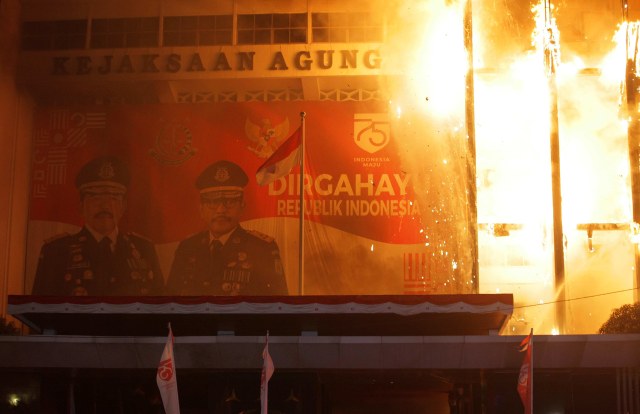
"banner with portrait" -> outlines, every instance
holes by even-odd
[[[123,214],[117,225],[120,233],[142,238],[155,245],[162,282],[167,282],[180,242],[207,229],[201,213],[202,203],[196,181],[201,173],[215,161],[226,160],[241,166],[249,179],[244,189],[241,228],[277,247],[289,294],[398,294],[471,293],[471,235],[468,224],[466,184],[466,158],[462,140],[421,119],[399,124],[383,102],[299,102],[125,105],[42,108],[36,113],[26,280],[27,294],[33,285],[42,248],[47,242],[78,233],[84,224],[76,177],[83,165],[99,156],[112,155],[121,159],[131,171]],[[264,187],[256,182],[256,170],[301,124],[304,113],[304,204],[303,249],[300,249],[300,167]],[[240,248],[232,265],[245,270],[248,277],[264,264]],[[62,252],[68,268],[87,262],[77,240]],[[82,277],[96,277],[87,271],[73,283],[82,284]],[[141,248],[131,247],[132,256],[140,256]],[[299,251],[304,253],[303,273],[300,269]],[[168,295],[181,294],[166,287],[162,293]],[[58,277],[73,279],[72,272]]]

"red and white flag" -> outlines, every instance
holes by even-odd
[[[517,389],[525,409],[524,414],[533,414],[533,362],[532,358],[533,348],[533,328],[530,333],[520,344],[520,352],[526,352],[520,370]]]
[[[170,324],[169,325],[169,333],[166,344],[159,363],[156,379],[163,403],[164,409],[166,414],[180,414],[178,391],[176,378],[175,363],[173,352],[173,347],[174,339]]]
[[[265,345],[262,356],[263,358],[263,366],[261,376],[261,392],[260,396],[261,404],[261,414],[268,414],[268,383],[270,379],[274,372],[274,367],[273,362],[269,353],[268,346],[268,331],[267,333],[265,343]]]
[[[288,174],[300,161],[302,142],[302,125],[283,143],[276,150],[258,169],[256,173],[256,180],[259,185],[266,185]]]

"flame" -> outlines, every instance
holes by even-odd
[[[626,116],[620,119],[628,51],[634,49],[640,25],[636,22],[620,24],[613,38],[611,52],[601,57],[586,56],[563,45],[555,17],[559,12],[547,1],[541,1],[530,8],[531,31],[530,48],[510,55],[508,60],[495,59],[497,44],[487,42],[490,33],[474,32],[476,173],[478,220],[490,229],[494,223],[513,223],[518,225],[503,238],[488,232],[479,232],[480,266],[480,292],[513,292],[516,305],[528,305],[515,311],[509,331],[515,334],[526,333],[535,319],[537,332],[557,332],[555,313],[558,292],[563,291],[567,300],[569,333],[594,333],[607,318],[612,308],[632,300],[631,292],[582,300],[573,299],[633,288],[633,252],[640,232],[637,225],[629,225],[630,231],[595,230],[588,241],[586,231],[577,229],[580,223],[631,223],[631,213]],[[388,59],[388,62],[417,62],[410,67],[386,68],[399,75],[389,80],[390,112],[396,115],[395,132],[405,138],[409,154],[427,150],[433,152],[446,146],[449,152],[439,158],[442,174],[464,174],[456,169],[455,146],[464,141],[465,78],[468,60],[464,50],[463,1],[402,2],[396,17],[405,23],[404,30],[394,30],[385,55],[407,53],[407,45],[411,45],[411,58]],[[555,287],[550,153],[551,105],[556,96],[558,110],[564,243],[565,283],[557,293]],[[425,228],[423,233],[433,235],[425,246],[447,259],[451,270],[468,268],[467,258],[456,256],[455,243],[445,239],[431,228]],[[425,190],[420,205],[429,205],[436,225],[452,223],[453,219],[446,208],[466,209],[464,186],[451,191],[459,196],[450,205],[433,202],[433,192]],[[439,170],[409,155],[404,161],[415,171],[423,171],[426,184]],[[443,285],[448,289],[454,289],[460,278],[451,272]],[[489,28],[495,21],[479,21],[476,16],[473,28]],[[495,20],[495,14],[481,12],[477,15]],[[551,95],[550,82],[557,86],[557,95]],[[495,67],[483,67],[484,62],[499,62]],[[597,71],[585,66],[587,58]],[[429,133],[416,133],[426,125]]]
[[[516,58],[508,70],[492,77],[479,76],[476,82],[476,110],[479,182],[478,195],[479,221],[523,223],[523,231],[513,233],[505,241],[488,237],[481,239],[481,250],[490,253],[481,269],[481,291],[513,291],[516,303],[531,304],[537,301],[549,305],[515,312],[515,324],[535,319],[544,321],[537,331],[554,332],[554,309],[557,299],[554,284],[551,208],[550,196],[551,186],[549,155],[549,75],[556,76],[558,95],[562,193],[562,214],[565,239],[565,297],[569,299],[606,292],[629,289],[626,293],[585,301],[569,301],[570,315],[587,314],[583,307],[593,311],[589,318],[570,317],[570,332],[595,332],[608,316],[611,309],[632,299],[633,263],[629,239],[623,231],[594,231],[594,252],[588,250],[586,232],[577,230],[578,223],[624,223],[630,221],[629,166],[626,137],[626,125],[619,120],[618,114],[626,61],[627,39],[637,35],[637,23],[629,24],[629,35],[625,24],[616,32],[616,46],[598,65],[601,76],[584,76],[585,64],[578,55],[562,62],[560,58],[560,35],[554,20],[541,2],[532,8],[535,25],[532,37],[533,50]],[[499,254],[520,255],[527,264],[522,270],[500,260]],[[527,111],[513,110],[513,102],[526,103]],[[511,332],[519,332],[514,325]],[[520,326],[522,334],[527,326]]]
[[[406,111],[428,113],[438,118],[448,117],[458,112],[464,102],[464,77],[467,70],[467,58],[464,50],[463,31],[461,16],[463,2],[447,5],[432,0],[418,4],[408,4],[398,10],[398,24],[410,33],[400,30],[392,34],[386,54],[397,55],[397,50],[406,51],[406,37],[412,38],[411,45],[417,44],[415,55],[411,56],[412,65],[403,65],[409,60],[408,56],[387,60],[387,64],[400,63],[398,67],[386,67],[387,71],[401,74],[403,78],[396,83],[392,80],[388,87],[396,98],[394,102],[396,116],[401,117]],[[411,25],[406,24],[407,19],[415,23]],[[451,82],[457,78],[458,82]]]

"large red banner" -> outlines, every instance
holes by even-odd
[[[199,175],[214,162],[225,159],[239,165],[250,179],[245,188],[241,226],[277,244],[289,293],[334,294],[463,293],[469,289],[468,233],[463,186],[462,159],[454,148],[433,141],[441,138],[427,126],[415,121],[410,132],[396,127],[384,104],[371,102],[253,102],[231,103],[44,108],[37,113],[35,129],[27,286],[34,284],[38,253],[46,240],[61,232],[76,233],[84,224],[75,178],[83,165],[97,156],[116,155],[128,165],[131,175],[124,212],[117,228],[140,235],[154,243],[163,280],[168,280],[179,242],[207,228],[200,211],[200,193],[195,184]],[[265,187],[256,183],[255,171],[301,124],[304,111],[304,275],[299,275],[299,246],[300,172],[298,167]],[[163,294],[183,294],[164,287]],[[243,262],[245,269],[262,264]],[[443,159],[450,160],[447,168],[441,169]],[[82,254],[76,254],[74,260],[82,263]]]

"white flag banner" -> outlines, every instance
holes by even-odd
[[[267,331],[265,345],[262,356],[263,358],[263,365],[261,377],[261,394],[260,398],[261,402],[261,414],[268,414],[268,383],[270,379],[274,372],[274,367],[272,359],[269,353],[268,346],[268,338],[269,336]]]
[[[156,379],[163,403],[164,409],[166,414],[180,414],[178,391],[176,378],[175,363],[173,352],[173,347],[174,339],[170,324],[169,327],[169,333],[166,344],[159,363]]]

